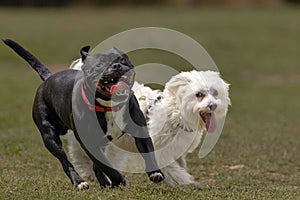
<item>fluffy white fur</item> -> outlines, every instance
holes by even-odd
[[[167,83],[163,92],[158,91],[137,83],[134,85],[133,89],[138,100],[141,108],[145,115],[149,119],[148,126],[150,135],[153,141],[154,147],[156,151],[156,158],[159,165],[165,175],[165,182],[171,185],[192,185],[196,187],[200,187],[199,183],[195,181],[193,176],[187,172],[186,155],[194,151],[200,144],[203,131],[214,131],[218,125],[212,118],[209,123],[205,123],[202,116],[206,116],[207,112],[211,116],[217,116],[218,119],[226,116],[228,107],[230,101],[228,91],[230,86],[222,80],[217,72],[209,71],[191,71],[189,72],[183,72],[171,78]],[[112,144],[107,146],[105,152],[114,167],[120,170],[135,172],[142,172],[144,168],[141,156],[131,152],[137,152],[133,139],[129,135],[126,135],[113,141]],[[92,163],[83,151],[72,134],[67,134],[68,152],[72,163],[80,175],[91,180],[94,179],[92,168]],[[80,70],[80,63],[74,64],[72,66]],[[163,97],[159,100],[156,100],[158,96]]]

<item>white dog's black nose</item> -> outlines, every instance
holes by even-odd
[[[217,104],[213,103],[212,102],[209,106],[210,111],[214,111],[217,107]]]

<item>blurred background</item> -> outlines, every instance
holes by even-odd
[[[50,1],[44,0],[1,0],[0,4],[7,6],[39,6],[37,7],[44,6],[76,6],[80,5],[99,6],[103,6],[126,5],[157,5],[186,6],[209,5],[219,5],[217,6],[224,5],[242,6],[257,5],[262,5],[273,6],[278,5],[284,3],[299,3],[299,0],[88,0],[84,1],[76,0],[54,0]]]
[[[30,0],[0,0],[0,37],[13,38],[42,60],[53,72],[68,68],[71,62],[79,57],[79,49],[88,44],[93,47],[109,37],[123,31],[134,28],[152,26],[173,29],[191,37],[201,44],[215,61],[223,78],[231,84],[230,93],[232,102],[221,138],[210,155],[199,161],[197,155],[198,151],[188,156],[188,165],[190,170],[208,189],[200,193],[190,193],[197,197],[215,197],[235,199],[244,195],[261,199],[297,199],[300,195],[300,152],[299,124],[300,114],[300,0],[110,0],[54,0],[50,1]],[[43,146],[42,141],[31,119],[31,107],[36,89],[41,82],[35,72],[20,58],[3,44],[0,44],[0,185],[0,195],[13,198],[35,195],[37,199],[52,194],[66,198],[61,191],[67,192],[71,189],[64,186],[69,184],[56,159],[51,156]],[[169,53],[153,50],[130,52],[130,58],[134,65],[155,62],[173,66],[179,69],[187,69],[191,66],[183,59]],[[131,177],[132,183],[138,187],[134,191],[143,191],[147,181],[145,176]],[[185,191],[159,188],[171,199],[177,194],[182,198],[190,199]],[[69,198],[78,197],[78,193],[69,193]],[[144,193],[151,200],[151,191]],[[36,193],[30,193],[37,187]],[[47,187],[53,188],[50,192]]]

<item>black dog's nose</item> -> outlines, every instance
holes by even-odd
[[[212,103],[209,105],[210,111],[214,111],[217,107],[217,104],[213,103]]]
[[[123,68],[121,64],[117,63],[116,63],[112,65],[112,70],[119,72],[123,70]]]

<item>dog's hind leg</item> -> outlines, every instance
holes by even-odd
[[[75,170],[73,166],[69,161],[62,147],[62,144],[58,134],[57,135],[53,129],[44,127],[41,131],[42,135],[43,141],[47,149],[60,161],[64,171],[74,185],[79,189],[88,189],[88,185],[78,174]]]
[[[59,134],[64,130],[57,122],[51,122],[51,118],[52,120],[54,118],[48,115],[51,113],[47,111],[48,109],[46,105],[40,102],[33,109],[33,118],[42,136],[45,147],[60,161],[64,171],[71,181],[73,185],[74,185],[79,189],[88,189],[89,186],[88,183],[83,180],[78,174],[75,170],[73,166],[69,161],[66,154],[63,149]]]
[[[62,147],[62,144],[60,139],[53,129],[49,128],[42,128],[41,132],[44,143],[47,149],[60,161],[64,171],[74,185],[80,189],[88,189],[88,185],[78,174],[75,170],[73,166],[69,161]]]

